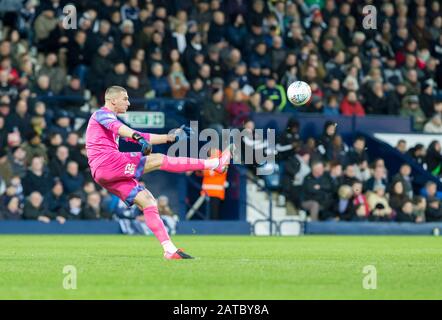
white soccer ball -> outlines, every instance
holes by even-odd
[[[310,100],[312,94],[310,86],[305,82],[303,81],[296,81],[291,84],[290,85],[287,90],[287,96],[289,100],[293,105],[298,106],[304,105],[306,103]]]

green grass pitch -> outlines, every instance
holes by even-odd
[[[162,258],[162,250],[155,238],[138,236],[39,236],[2,235],[0,239],[0,299],[433,299],[442,299],[442,237],[350,236],[255,237],[247,236],[174,236],[175,242],[197,258],[193,260],[167,261]],[[65,290],[63,286],[63,267],[71,264],[77,269],[77,289]],[[367,290],[363,288],[363,267],[371,264],[376,267],[377,289]]]

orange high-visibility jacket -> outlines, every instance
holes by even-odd
[[[210,197],[220,198],[218,199],[224,200],[225,196],[225,192],[227,175],[227,171],[223,173],[218,173],[212,170],[204,170],[203,175],[202,188],[201,195],[206,195]]]

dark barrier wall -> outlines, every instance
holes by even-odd
[[[271,128],[276,129],[277,133],[282,132],[285,128],[290,117],[294,117],[300,122],[301,128],[301,138],[304,139],[311,136],[315,137],[322,134],[324,123],[329,120],[335,121],[338,126],[338,131],[341,135],[346,136],[352,135],[358,130],[370,133],[380,132],[403,133],[409,133],[413,132],[410,117],[388,116],[368,116],[364,117],[334,116],[327,116],[320,114],[292,113],[269,114],[267,113],[252,113],[251,117],[254,121],[257,128],[261,128],[266,129]]]
[[[119,223],[115,221],[68,221],[62,225],[57,222],[52,222],[48,224],[36,221],[0,221],[0,235],[3,234],[122,234]],[[199,235],[208,234],[231,235],[250,235],[250,224],[245,221],[180,221],[177,225],[177,234],[186,234]]]
[[[433,235],[435,229],[442,230],[442,223],[425,223],[421,224],[403,223],[349,222],[329,222],[311,222],[305,223],[304,229],[306,234],[356,235]],[[56,222],[52,222],[48,224],[36,221],[0,221],[0,235],[3,234],[122,234],[118,222],[114,221],[67,221],[63,226]],[[231,235],[235,234],[240,235],[251,235],[250,223],[243,221],[180,221],[177,226],[177,234],[182,234],[201,235],[208,234]]]
[[[398,223],[366,222],[333,222],[308,222],[305,226],[305,234],[318,234],[341,235],[433,235],[434,229],[442,230],[442,223],[425,223],[421,224],[407,223]]]
[[[47,224],[42,222],[26,220],[27,221],[0,221],[0,234],[121,234],[121,230],[119,224],[114,221],[68,221],[62,225],[57,222],[51,222]]]

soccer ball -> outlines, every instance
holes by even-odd
[[[287,90],[287,96],[289,100],[293,105],[298,106],[304,105],[304,104],[308,102],[311,97],[312,92],[310,87],[306,82],[302,81],[296,81],[291,84],[290,85]]]

